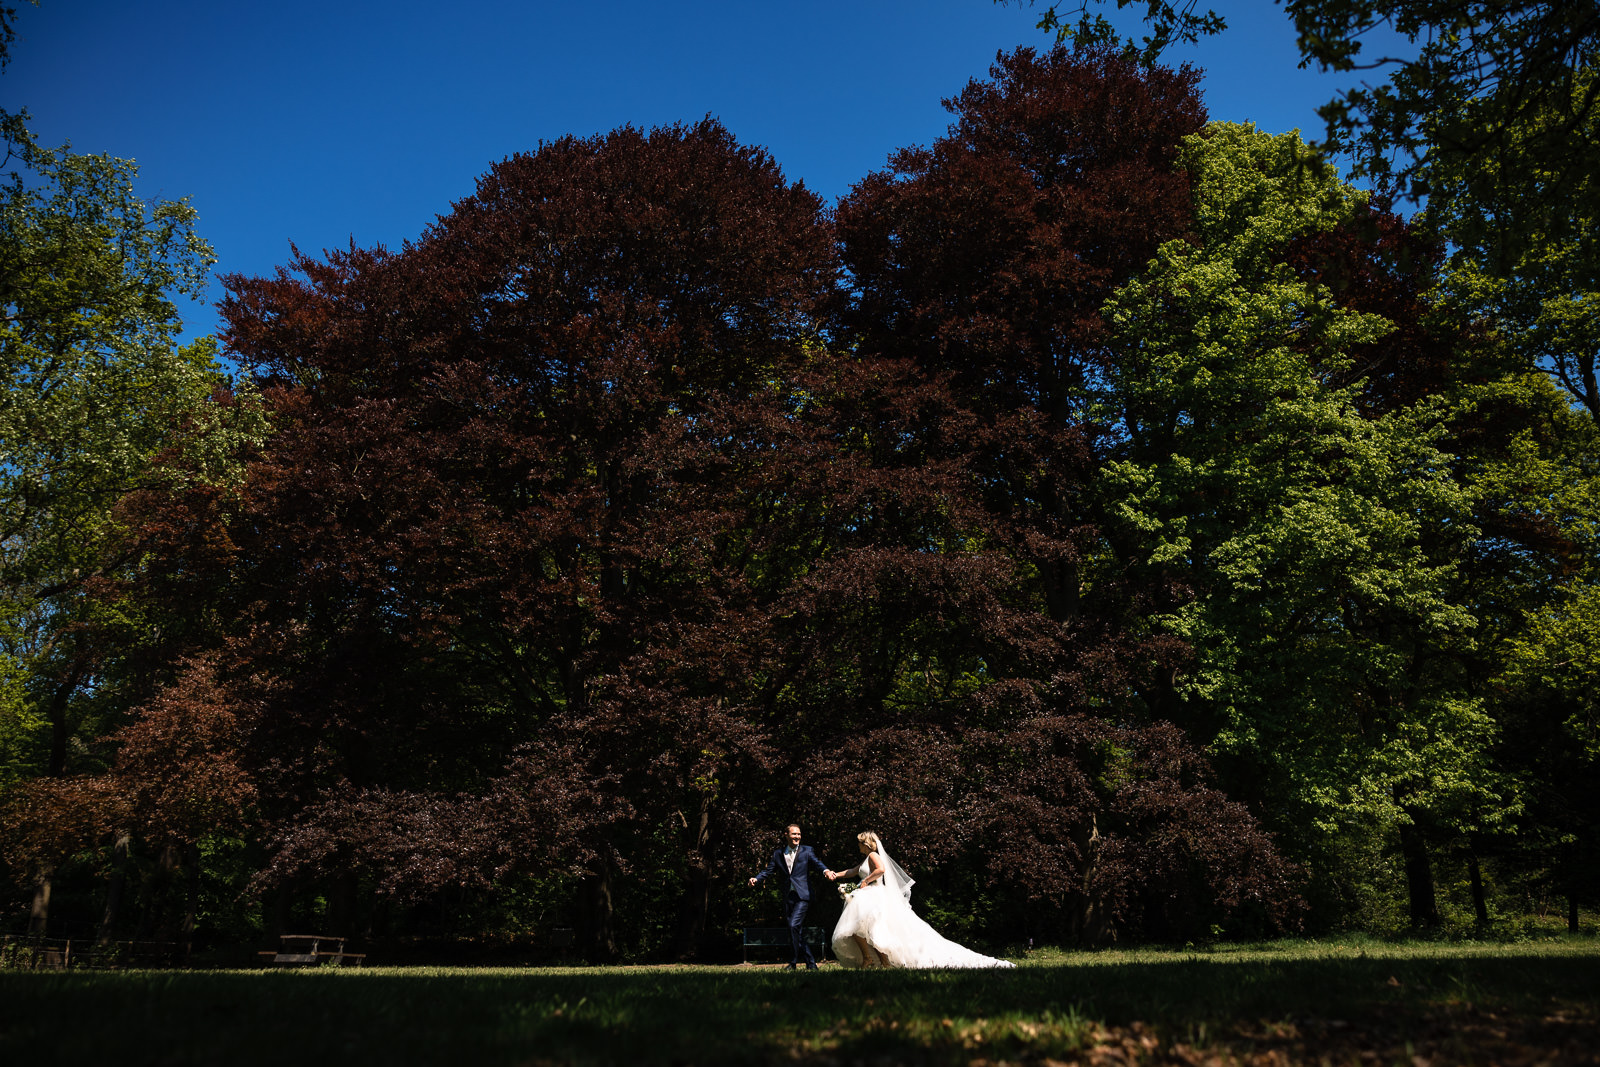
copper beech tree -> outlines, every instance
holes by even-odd
[[[566,880],[591,953],[699,948],[709,928],[752,902],[736,893],[770,827],[803,812],[829,859],[865,825],[903,838],[927,885],[982,887],[1010,902],[1050,901],[1062,935],[1179,931],[1241,915],[1263,924],[1295,922],[1294,874],[1247,812],[1209,784],[1202,757],[1140,691],[1184,666],[1183,646],[1130,631],[1128,615],[1186,591],[1091,574],[1096,517],[1076,504],[1106,431],[1084,413],[1106,352],[1096,309],[1158,242],[1185,232],[1187,179],[1173,167],[1177,141],[1203,120],[1191,73],[1137,70],[1108,57],[1021,51],[959,97],[951,138],[861,183],[832,218],[820,200],[715,122],[560,140],[496,164],[449,214],[405,247],[300,255],[275,277],[228,279],[226,342],[256,376],[276,426],[228,508],[201,494],[141,501],[153,564],[143,596],[204,600],[216,626],[170,654],[206,652],[204,681],[184,683],[232,733],[217,758],[247,776],[253,832],[267,847],[258,883],[281,895],[319,891],[342,929],[371,890],[417,901],[461,885],[489,892],[515,878]]]
[[[972,477],[1007,554],[1032,571],[1030,591],[1050,619],[1085,643],[1063,662],[1058,682],[1074,695],[1144,688],[1182,666],[1183,650],[1160,642],[1130,649],[1118,620],[1185,594],[1156,584],[1136,589],[1094,568],[1104,527],[1084,492],[1097,466],[1121,444],[1117,415],[1104,387],[1116,357],[1100,309],[1112,293],[1144,266],[1162,242],[1186,235],[1191,212],[1188,177],[1175,165],[1179,141],[1204,123],[1196,71],[1142,68],[1121,56],[1056,49],[1041,54],[1025,48],[998,58],[991,81],[975,81],[946,105],[956,117],[948,135],[926,149],[904,150],[854,188],[838,207],[839,246],[857,292],[839,317],[862,351],[907,359],[931,375],[943,375],[973,423]]]
[[[708,120],[694,126],[559,141],[497,165],[447,218],[400,253],[357,252],[298,262],[300,277],[233,280],[226,308],[233,346],[258,369],[286,421],[254,471],[250,505],[260,540],[240,544],[272,592],[258,601],[262,640],[246,654],[296,668],[263,725],[275,776],[270,795],[311,799],[270,814],[285,876],[328,869],[353,845],[336,828],[378,805],[394,806],[391,828],[439,827],[439,834],[407,834],[402,849],[439,854],[410,866],[444,880],[516,866],[580,872],[595,949],[611,954],[618,879],[636,839],[678,822],[674,853],[689,876],[707,879],[712,830],[699,785],[766,757],[761,736],[728,701],[754,610],[740,554],[737,478],[743,404],[772,401],[772,381],[801,359],[835,272],[820,200],[783,180],[772,160]],[[502,832],[505,860],[463,855],[472,837],[445,828],[464,820]],[[454,817],[407,821],[427,796]],[[654,662],[681,658],[668,678],[652,680]],[[404,880],[408,892],[433,888],[421,876]]]
[[[1114,930],[1167,934],[1194,928],[1207,901],[1211,919],[1251,908],[1281,924],[1293,923],[1294,875],[1245,811],[1215,790],[1195,749],[1162,720],[1175,713],[1172,685],[1189,663],[1184,643],[1138,624],[1142,617],[1188,601],[1195,590],[1153,568],[1136,578],[1093,490],[1097,469],[1127,452],[1131,420],[1109,388],[1124,354],[1110,337],[1101,307],[1168,241],[1191,236],[1191,185],[1177,161],[1181,141],[1205,124],[1194,70],[1144,67],[1105,50],[1003,53],[990,74],[945,103],[955,118],[947,136],[928,147],[902,151],[845,197],[836,213],[840,250],[855,290],[837,313],[839,327],[865,357],[901,360],[947,388],[948,425],[961,425],[968,542],[986,551],[942,556],[944,566],[988,560],[994,576],[949,582],[971,606],[908,605],[888,617],[939,621],[940,639],[913,641],[897,715],[862,724],[873,732],[844,739],[853,765],[893,764],[893,773],[867,772],[865,781],[885,820],[908,836],[901,849],[929,864],[954,841],[982,858],[984,882],[1027,887],[1021,896],[1057,905],[1038,933],[1093,939]],[[964,622],[968,646],[947,651]],[[954,685],[929,684],[942,672]]]

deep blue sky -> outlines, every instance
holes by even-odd
[[[419,234],[495,160],[569,133],[586,135],[629,124],[647,127],[715,115],[743,142],[765,146],[790,176],[832,200],[902,146],[932,141],[949,125],[940,101],[985,72],[999,49],[1048,44],[1033,9],[978,0],[814,0],[810,3],[487,0],[339,0],[233,3],[226,0],[43,0],[39,8],[14,0],[18,9],[10,66],[0,80],[0,106],[29,109],[41,141],[138,160],[143,196],[191,199],[223,272],[265,273],[286,260],[291,240],[307,251],[355,243],[396,245]],[[1332,95],[1331,79],[1298,69],[1289,22],[1272,0],[1226,0],[1212,4],[1230,18],[1228,33],[1200,48],[1176,49],[1171,58],[1205,68],[1205,99],[1212,118],[1254,122],[1269,131],[1320,129],[1313,109]],[[210,306],[185,306],[190,332],[209,332],[217,321]]]

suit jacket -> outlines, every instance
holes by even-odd
[[[781,847],[775,850],[767,866],[755,877],[759,883],[769,875],[774,874],[779,875],[779,886],[797,895],[799,899],[809,901],[811,895],[809,874],[813,869],[820,875],[828,869],[809,846],[802,844],[798,848],[791,871],[786,864],[784,856],[786,849]]]

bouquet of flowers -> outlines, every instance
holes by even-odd
[[[850,896],[858,887],[857,883],[851,882],[840,882],[837,886],[839,894],[842,898],[848,899]]]

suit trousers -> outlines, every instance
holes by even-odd
[[[790,891],[787,896],[787,912],[793,952],[793,963],[816,963],[804,937],[804,922],[810,902],[801,898],[797,893]]]

